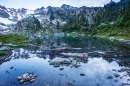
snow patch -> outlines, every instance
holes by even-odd
[[[6,26],[0,25],[0,29],[5,29],[9,27]]]
[[[0,22],[6,24],[15,24],[17,22],[13,22],[6,18],[1,18],[0,16]]]
[[[34,10],[28,10],[27,9],[26,14],[34,14]]]

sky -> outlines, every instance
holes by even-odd
[[[48,6],[57,7],[61,7],[61,5],[65,4],[70,5],[76,7],[86,6],[89,7],[93,6],[93,7],[97,6],[101,6],[101,7],[105,5],[103,4],[106,4],[110,2],[111,0],[0,0],[0,5],[4,6],[8,8],[14,8],[18,9],[19,8],[25,8],[34,10],[35,9],[42,7],[42,6],[46,8]],[[113,0],[113,1],[117,2],[121,0]]]

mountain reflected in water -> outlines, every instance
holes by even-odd
[[[130,83],[130,58],[129,60],[130,54],[130,46],[122,44],[116,41],[112,41],[104,39],[105,38],[87,37],[63,37],[52,41],[50,40],[46,41],[46,43],[42,42],[37,45],[31,44],[24,48],[17,48],[13,50],[12,51],[8,56],[1,57],[0,60],[1,63],[0,68],[0,76],[4,75],[0,80],[0,85],[5,86],[19,86],[20,84],[18,80],[17,79],[18,76],[30,71],[38,75],[35,82],[33,83],[25,83],[21,85],[26,86],[30,86],[35,85],[33,86],[39,85],[39,86],[47,84],[47,85],[52,86],[54,85],[59,86],[70,86],[70,84],[76,86],[110,86],[129,85]],[[42,41],[44,40],[39,40]]]

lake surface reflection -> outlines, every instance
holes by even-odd
[[[114,49],[117,49],[117,51],[115,51],[111,49],[108,50],[109,46],[106,42],[104,46],[103,44],[97,43],[94,46],[92,43],[94,42],[90,42],[90,43],[85,41],[81,46],[79,45],[73,45],[74,42],[77,43],[78,41],[74,39],[72,43],[71,39],[70,41],[66,41],[64,37],[64,42],[62,38],[58,41],[66,44],[62,45],[57,45],[60,47],[55,47],[50,43],[51,48],[46,48],[42,47],[40,48],[32,46],[29,46],[25,48],[18,48],[12,51],[12,54],[9,56],[1,57],[0,62],[1,62],[0,69],[0,86],[42,86],[46,85],[53,86],[115,86],[130,85],[130,53],[128,52],[129,48],[125,49],[121,47],[123,51],[118,47],[118,48],[119,49],[115,48],[116,46],[117,48],[116,44]],[[34,72],[32,73],[39,75],[34,79],[36,79],[34,83],[27,82],[20,84],[17,78],[19,76],[26,73],[27,72]],[[88,58],[83,58],[84,54],[88,55],[86,57]],[[105,49],[105,45],[106,45],[107,45],[107,49]],[[103,46],[99,47],[98,44]],[[97,46],[95,48],[91,48],[95,46]],[[83,48],[83,44],[85,44],[84,46]],[[112,47],[112,42],[111,45]]]

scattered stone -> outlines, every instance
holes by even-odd
[[[20,79],[20,84],[22,84],[26,81],[22,79],[21,81]]]
[[[83,73],[81,73],[80,76],[87,76]]]
[[[75,60],[73,60],[71,64],[74,66],[78,65],[77,64],[77,61]]]
[[[62,76],[64,75],[62,74],[58,74]]]
[[[127,70],[124,68],[120,68],[122,69],[118,70],[118,72],[125,72]]]
[[[107,79],[113,79],[113,77],[112,76],[108,76]]]
[[[123,77],[120,77],[121,80]]]
[[[118,82],[118,80],[114,80],[114,82]]]
[[[5,72],[9,74],[9,71],[7,71]]]
[[[57,64],[53,65],[55,67],[60,67],[60,65],[55,65]]]
[[[26,81],[30,81],[31,77],[30,79],[30,76],[27,76],[26,79]]]
[[[74,85],[70,82],[68,82],[67,84],[68,86],[72,86]]]
[[[116,71],[116,69],[112,69],[112,71]]]
[[[27,72],[29,73],[26,73],[20,76],[18,76],[18,79],[21,85],[22,84],[25,82],[31,82],[31,83],[35,81],[35,77],[37,77],[37,74],[33,74],[32,72]]]
[[[74,79],[73,82],[76,82]]]
[[[114,74],[115,77],[119,77],[121,75],[117,74]]]
[[[9,68],[11,69],[15,68],[13,67],[13,66]]]
[[[123,75],[123,77],[127,77],[127,75]]]
[[[31,79],[30,81],[31,83],[35,81],[35,79]]]
[[[79,67],[82,65],[75,65],[74,67],[78,68]]]
[[[18,76],[18,80],[21,80],[22,78],[22,76]]]
[[[64,70],[64,68],[59,68],[59,70]]]
[[[37,77],[37,74],[34,74],[34,77]]]

